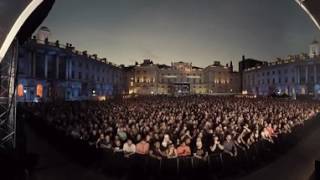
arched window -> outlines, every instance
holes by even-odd
[[[24,88],[22,84],[19,84],[17,88],[17,93],[19,97],[25,96],[24,95]]]
[[[36,95],[40,97],[43,97],[43,85],[42,84],[38,84],[36,88]]]

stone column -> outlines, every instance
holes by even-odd
[[[308,65],[306,65],[305,68],[305,77],[306,75],[305,80],[306,80],[305,84],[308,84]]]
[[[44,75],[46,80],[48,77],[48,56],[49,55],[45,54],[44,65],[45,63],[44,71]]]
[[[317,84],[317,67],[316,69],[317,65],[315,63],[314,66],[314,84]]]
[[[72,72],[72,68],[73,70],[71,59],[67,59],[69,60],[67,61],[69,65],[69,79],[73,78],[71,77],[72,75],[71,76]]]
[[[28,75],[29,77],[33,77],[33,72],[32,70],[33,66],[32,68],[33,64],[33,61],[32,63],[33,59],[33,55],[32,52],[29,52],[28,55]]]
[[[36,76],[36,52],[32,52],[31,55],[32,53],[31,58],[32,56],[31,62],[32,60],[32,77],[35,78]]]
[[[58,54],[56,56],[56,79],[59,79],[59,62],[60,58]]]
[[[300,70],[298,66],[296,66],[296,82],[294,82],[298,85],[300,85]]]
[[[66,65],[66,74],[65,77],[66,75],[65,79],[68,80],[69,78],[69,69],[68,58],[66,58],[68,57],[64,58]]]

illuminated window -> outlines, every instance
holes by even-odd
[[[306,90],[303,86],[303,88],[301,88],[301,94],[305,95],[306,94]]]
[[[43,97],[43,88],[42,84],[38,84],[36,88],[36,95],[40,97]]]
[[[18,93],[17,93],[19,97],[22,97],[24,94],[24,88],[22,84],[19,84],[17,89],[18,91]]]

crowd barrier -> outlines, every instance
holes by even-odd
[[[187,176],[191,174],[195,174],[199,173],[203,174],[210,173],[219,176],[227,176],[231,173],[235,173],[239,170],[247,172],[251,171],[273,160],[291,148],[314,127],[320,125],[320,121],[314,119],[319,119],[319,115],[312,119],[305,122],[305,124],[294,128],[292,134],[282,134],[276,139],[274,145],[267,142],[261,142],[254,144],[249,150],[243,150],[239,149],[239,153],[237,157],[231,157],[226,154],[209,154],[207,160],[199,159],[195,157],[182,157],[171,159],[156,159],[152,157],[135,154],[128,158],[121,152],[113,152],[112,150],[102,149],[98,149],[94,146],[90,146],[85,142],[81,140],[66,136],[64,132],[53,128],[40,117],[35,116],[31,113],[24,110],[20,110],[24,116],[28,123],[40,135],[46,137],[50,143],[52,143],[63,152],[67,153],[68,157],[86,166],[90,166],[93,165],[107,174],[121,175],[125,172],[129,174],[150,175],[154,176],[167,175],[183,175]]]

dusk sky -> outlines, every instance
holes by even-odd
[[[91,54],[97,53],[99,57],[105,57],[113,63],[129,65],[137,61],[141,62],[144,58],[149,58],[158,63],[169,64],[173,61],[182,61],[191,62],[196,66],[204,67],[218,60],[224,64],[232,61],[236,65],[243,54],[249,57],[269,61],[277,57],[285,57],[290,54],[298,54],[302,52],[308,52],[308,44],[316,38],[320,40],[320,34],[318,30],[303,10],[292,0],[89,0],[56,0],[55,5],[43,25],[49,27],[52,33],[51,40],[59,40],[63,43],[68,42],[73,44],[79,50],[87,50]]]

